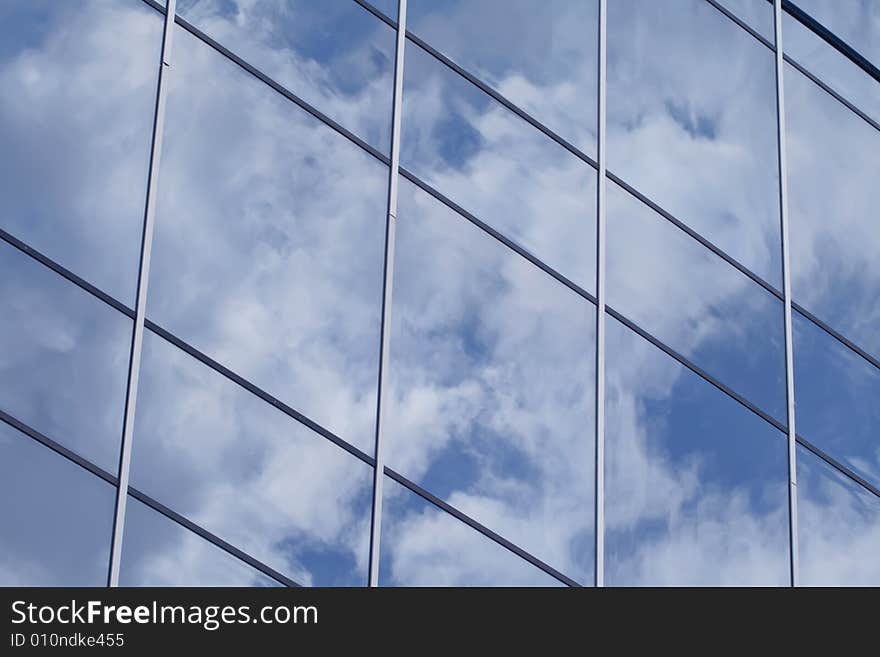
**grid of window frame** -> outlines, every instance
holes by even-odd
[[[599,0],[597,159],[593,159],[406,28],[406,0],[399,0],[398,19],[392,19],[364,0],[351,0],[396,31],[396,41],[390,158],[173,12],[177,2],[168,0],[168,8],[153,0],[140,0],[165,17],[158,82],[136,301],[133,309],[1,228],[1,239],[135,322],[131,346],[119,471],[110,473],[0,408],[0,420],[115,487],[116,505],[108,570],[108,586],[118,586],[124,534],[126,501],[132,497],[284,586],[300,584],[128,484],[143,334],[149,331],[339,447],[373,469],[373,491],[369,556],[369,585],[378,586],[384,479],[388,478],[565,585],[604,585],[604,497],[605,319],[610,316],[778,430],[788,435],[790,575],[792,586],[799,583],[797,532],[796,449],[805,449],[870,494],[880,497],[878,488],[796,432],[791,317],[796,312],[873,367],[880,369],[879,360],[791,298],[789,271],[783,68],[787,63],[878,131],[880,125],[847,99],[715,0],[704,0],[775,54],[783,262],[782,291],[770,284],[611,171],[605,166],[606,3],[614,0]],[[177,25],[390,168],[385,224],[384,274],[377,412],[374,455],[369,455],[146,317],[147,285],[168,78],[174,71],[171,35]],[[578,582],[386,465],[383,444],[388,351],[394,336],[390,333],[399,175],[596,307],[595,402],[595,582]],[[590,293],[399,164],[405,44],[414,45],[482,91],[597,172],[596,295]],[[787,422],[782,423],[606,303],[605,289],[605,199],[608,180],[760,286],[785,305],[785,335]],[[880,83],[880,73],[870,62],[789,0],[768,0],[774,3],[776,43],[782,43],[781,15],[786,12]]]

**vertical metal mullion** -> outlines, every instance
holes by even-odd
[[[176,0],[168,0],[164,23],[149,167],[135,309],[126,392],[124,418],[118,475],[118,484],[116,497],[108,578],[108,587],[118,587],[119,578],[134,424],[144,327],[147,289],[148,285],[156,201],[168,84],[168,74],[171,64],[170,57],[176,7]]]
[[[786,384],[788,440],[789,510],[790,566],[790,580],[792,586],[799,586],[798,529],[796,444],[793,350],[789,234],[788,198],[787,189],[786,133],[783,72],[784,68],[782,30],[782,0],[774,0],[775,47],[776,65],[777,136],[780,192],[780,217],[783,277]]]
[[[607,47],[606,38],[607,8],[606,0],[599,0],[598,79],[598,95],[597,158],[598,162],[597,201],[596,292],[597,290],[595,385],[596,397],[595,420],[595,512],[594,521],[595,543],[595,586],[604,587],[604,535],[605,529],[604,506],[605,426],[605,283],[606,233],[605,219],[606,199],[606,148],[605,139],[606,117],[606,59]]]
[[[384,468],[383,436],[386,407],[387,379],[389,352],[398,195],[400,137],[407,0],[399,0],[398,21],[396,44],[392,114],[391,157],[388,192],[385,239],[380,349],[377,397],[377,408],[374,455],[375,459],[371,521],[368,586],[378,587],[383,496]]]

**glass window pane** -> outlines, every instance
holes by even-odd
[[[175,36],[176,65],[168,106],[147,316],[364,451],[373,451],[387,182],[387,167],[180,29]]]
[[[792,287],[794,300],[867,351],[880,358],[880,269],[877,265],[880,246],[877,209],[880,205],[880,187],[877,183],[877,173],[880,169],[880,133],[792,67],[787,65],[785,72],[789,200],[790,216]]]
[[[808,586],[880,586],[880,499],[799,445],[797,455],[798,477],[798,518],[801,583]]]
[[[593,581],[594,359],[594,306],[408,182],[401,185],[400,212],[397,237],[389,374],[390,394],[385,448],[387,465],[572,578],[587,585]]]
[[[785,53],[816,76],[823,82],[875,120],[880,121],[880,85],[851,61],[810,30],[786,13],[783,17],[783,45]],[[836,2],[839,7],[854,3]],[[786,99],[786,108],[790,107],[787,94]]]
[[[179,0],[176,13],[295,94],[381,151],[389,151],[395,39],[395,31],[352,0],[332,0],[328,2],[314,2],[310,0],[235,0],[220,3],[209,0]],[[174,60],[181,61],[182,53],[177,53]]]
[[[424,181],[588,291],[595,289],[595,217],[596,177],[595,170],[422,50],[408,42],[405,67],[401,154],[401,164]]]
[[[372,486],[372,470],[361,461],[150,332],[145,338],[132,463],[131,485],[302,585],[365,586]]]
[[[609,317],[607,327],[606,460],[605,501],[606,537],[606,582],[610,585],[786,585],[788,581],[788,536],[787,445],[785,435]]]
[[[118,465],[132,325],[131,320],[6,243],[0,241],[0,297],[4,305],[0,317],[0,408],[110,472],[116,472]]]
[[[380,586],[563,586],[560,582],[449,514],[439,509],[386,476],[384,484],[380,573]]]
[[[407,10],[407,28],[442,53],[588,155],[596,155],[597,102],[598,4],[596,0],[545,0],[539,3],[522,0],[499,2],[495,0],[410,0]]]
[[[129,496],[126,507],[126,520],[120,572],[120,585],[127,587],[157,586],[162,587],[192,586],[197,587],[263,587],[280,586],[277,582],[192,532],[135,499]]]
[[[3,200],[0,226],[130,306],[134,306],[162,28],[162,16],[142,2],[110,0],[83,1],[15,0],[0,3],[0,153],[0,196]]]
[[[703,0],[659,2],[652,0],[617,0],[608,3],[608,88],[607,109],[608,169],[769,282],[781,287],[781,263],[775,96],[775,60],[773,52]]]
[[[876,66],[880,67],[880,6],[872,0],[860,0],[845,2],[837,0],[797,0],[797,6],[845,41]]]
[[[607,299],[608,305],[782,422],[786,423],[783,305],[778,299],[661,216],[616,185],[609,183],[607,189]]]
[[[387,16],[396,21],[398,18],[398,0],[370,0],[370,4],[375,8],[382,12]]]
[[[107,580],[115,491],[112,486],[0,421],[0,586],[104,586]]]
[[[774,23],[774,12],[772,3],[765,0],[719,0],[719,4],[723,6],[771,42],[775,42]]]
[[[880,370],[846,347],[795,311],[793,317],[795,396],[797,413],[796,422],[797,433],[874,484],[880,487]]]

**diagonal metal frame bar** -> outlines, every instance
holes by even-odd
[[[858,51],[793,2],[789,0],[782,0],[782,10],[815,34],[859,68],[876,82],[880,83],[880,70]]]
[[[376,464],[372,458],[272,396],[151,321],[146,319],[145,327],[225,377],[347,451],[372,468]],[[547,564],[502,537],[386,466],[384,473],[439,508],[451,514],[492,540],[564,583],[571,584],[571,580]],[[784,433],[785,426],[759,409],[632,322],[609,307],[608,314],[727,395]],[[53,449],[75,463],[115,485],[116,478],[54,441],[43,436],[8,414],[0,411],[0,419]],[[880,498],[880,491],[851,470],[799,436],[797,441],[853,481]],[[232,554],[221,539],[181,516],[172,513],[168,517]],[[163,515],[168,507],[130,486],[129,493]],[[66,270],[35,250],[28,248],[25,252],[39,262],[48,261],[51,268],[66,278]],[[248,556],[245,561],[270,577],[284,583],[271,569]],[[134,312],[117,301],[127,316],[132,316]]]
[[[594,303],[597,299],[579,287],[523,249],[454,203],[406,170],[401,167],[401,173],[410,180],[468,220],[482,228],[485,232],[505,244],[543,270],[562,282],[578,294]],[[60,265],[3,231],[0,231],[0,238],[25,252],[88,292],[103,300],[111,299],[108,303],[130,317],[134,317],[134,312],[126,306],[83,280]],[[608,173],[608,177],[641,200],[650,204],[652,208],[662,213],[665,218],[685,228],[684,224],[680,222],[617,177],[612,173]],[[661,346],[668,354],[720,389],[725,390],[726,386],[712,381],[712,377],[702,371],[679,354],[665,346]],[[382,162],[389,163],[388,158],[372,149],[353,134],[350,139],[372,154]],[[703,244],[722,257],[729,258],[719,249],[707,241]],[[760,281],[760,277],[739,265],[740,270],[754,280]],[[661,342],[649,336],[647,332],[639,329],[639,333],[660,347]],[[779,298],[783,297],[781,293],[765,282],[763,286],[772,291]],[[152,0],[141,0],[147,4],[159,10],[159,6]],[[260,396],[272,403],[273,397],[263,391]],[[178,17],[177,22],[185,29],[195,30],[182,21]],[[777,422],[765,414],[764,419],[770,421],[774,426],[778,426]],[[199,354],[197,350],[186,345],[191,354]],[[610,313],[618,318],[623,316],[609,308]],[[181,340],[175,339],[175,343],[179,346],[187,344]],[[308,107],[305,102],[297,98],[297,104]],[[293,94],[285,90],[284,95],[295,98]],[[156,325],[147,320],[147,325],[155,329]],[[761,411],[752,406],[751,410],[761,415]],[[247,71],[254,68],[242,62]],[[262,79],[265,75],[258,72],[253,73]],[[293,417],[302,416],[295,411],[290,415]],[[728,389],[727,393],[736,398],[736,394]],[[312,114],[320,118],[319,112],[313,110]],[[633,328],[635,324],[627,320],[627,325]],[[325,119],[330,127],[334,127],[329,119]],[[209,365],[211,364],[210,358],[204,357]],[[255,386],[248,384],[248,388],[254,390]],[[236,58],[235,54],[227,54],[229,57]],[[163,330],[166,337],[171,334]],[[213,45],[209,39],[206,45]],[[271,85],[281,87],[276,82]],[[218,50],[221,54],[225,54],[222,50]],[[731,257],[729,261],[736,262]],[[358,4],[365,4],[359,0]],[[851,477],[856,481],[858,477]],[[741,404],[745,401],[740,398]],[[244,381],[239,376],[239,381]],[[693,234],[695,238],[700,236]],[[351,449],[357,452],[356,448]],[[198,37],[198,33],[193,33]],[[217,48],[221,48],[218,43]]]
[[[129,495],[184,528],[194,533],[270,578],[285,586],[301,586],[299,584],[232,545],[141,491],[129,485],[128,491]],[[30,438],[116,488],[118,483],[118,478],[49,437],[0,409],[0,420],[18,431],[25,437]]]
[[[385,164],[390,166],[390,158],[304,101],[269,76],[247,62],[183,19],[177,16],[176,23],[248,72],[280,93],[317,119],[329,126]],[[665,219],[690,236],[782,301],[783,293],[654,202],[611,171],[605,174],[620,187],[651,208]],[[417,185],[488,233],[528,259],[565,285],[595,302],[595,298],[577,285],[545,264],[517,244],[475,217],[401,166],[400,173]],[[820,327],[874,365],[880,368],[880,361],[872,356],[826,324],[815,322]],[[460,71],[469,80],[476,80],[481,89],[506,106],[515,107],[512,103],[440,53],[436,53],[443,63],[448,61],[456,71]],[[364,0],[351,0],[396,29],[397,23]],[[593,159],[571,145],[570,152],[594,168],[599,166]],[[743,27],[747,28],[741,21],[714,0],[704,0]],[[540,130],[558,143],[566,141],[541,124]],[[161,13],[162,8],[153,0],[141,0]],[[822,87],[821,82],[806,71],[802,71]],[[762,38],[758,39],[772,50],[774,46]],[[816,316],[806,312],[801,313],[812,321]],[[797,63],[785,56],[786,61],[799,68]],[[521,116],[526,113],[516,107],[515,112]],[[413,41],[411,33],[407,31],[407,38]],[[527,121],[537,123],[536,119],[529,117]],[[849,102],[837,97],[844,105]],[[836,95],[831,89],[826,88],[829,93]],[[437,51],[429,47],[432,53]]]

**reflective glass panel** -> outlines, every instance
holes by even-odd
[[[607,188],[607,301],[608,305],[782,422],[786,422],[783,304],[778,299],[623,189],[609,181]]]
[[[588,291],[595,289],[595,221],[596,177],[595,170],[412,43],[407,43],[405,60],[401,155],[401,165],[481,220],[500,232]]]
[[[807,586],[880,586],[880,499],[799,445],[797,457],[798,477],[798,528],[801,583]]]
[[[15,0],[0,3],[0,156],[0,196],[3,200],[0,227],[129,305],[134,306],[162,29],[161,15],[138,0],[79,0],[60,2],[53,0]]]
[[[880,121],[880,85],[850,60],[806,27],[786,13],[783,17],[783,47],[786,54],[876,121]],[[853,2],[836,2],[835,6],[839,7],[844,15],[850,11],[843,6],[857,4]],[[787,94],[786,99],[786,108],[790,107]],[[866,22],[865,29],[872,29]]]
[[[594,0],[545,0],[539,3],[522,0],[503,1],[495,0],[410,0],[407,9],[407,29],[412,32],[588,155],[595,155],[597,115],[598,2]]]
[[[0,242],[0,299],[3,309],[0,313],[0,408],[110,472],[116,472],[118,465],[132,325],[131,320],[5,242]]]
[[[575,580],[589,584],[593,580],[594,358],[594,306],[411,184],[402,183],[397,237],[389,375],[390,385],[385,451],[387,465]]]
[[[608,3],[608,78],[607,119],[608,169],[775,286],[781,286],[781,264],[775,94],[775,60],[773,52],[704,0],[678,0],[672,3],[649,0],[617,0]]]
[[[105,586],[107,579],[115,490],[112,486],[4,423],[0,422],[0,586]]]
[[[386,476],[384,484],[380,573],[380,586],[563,586],[560,582],[508,550]]]
[[[371,469],[363,462],[150,332],[145,338],[132,463],[131,485],[302,585],[365,586],[372,484]]]
[[[308,0],[179,0],[176,13],[320,111],[383,152],[389,151],[395,38],[394,30],[352,0],[326,0],[320,3]]]
[[[880,370],[795,311],[793,317],[795,393],[797,433],[874,484],[880,487],[880,386]]]
[[[176,67],[169,97],[147,316],[364,451],[373,450],[387,182],[387,167],[179,28],[175,37]]]
[[[771,42],[775,42],[774,25],[774,11],[772,3],[765,0],[718,0],[721,5],[758,32],[762,36]]]
[[[789,580],[787,462],[786,436],[613,319],[607,319],[606,456],[605,503],[606,535],[606,582],[610,585],[786,585]]]
[[[794,300],[867,351],[880,359],[880,229],[878,225],[880,153],[880,133],[792,67],[786,65],[785,78],[792,289]]]
[[[375,8],[382,12],[387,16],[396,21],[398,17],[398,0],[370,0],[370,4]]]
[[[875,0],[851,0],[844,2],[837,0],[797,0],[796,5],[834,33],[876,66],[880,66],[880,7]]]
[[[174,587],[179,586],[209,587],[213,586],[242,587],[279,586],[276,582],[257,570],[134,498],[129,497],[126,507],[126,521],[120,571],[120,585],[129,587],[148,586]]]

